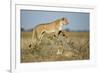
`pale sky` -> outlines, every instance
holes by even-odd
[[[89,23],[90,25],[89,20],[89,13],[84,13],[80,12],[82,13],[78,12],[64,12],[58,11],[60,12],[52,11],[43,11],[29,10],[21,10],[20,14],[21,12],[21,20],[20,24],[21,22],[21,27],[25,29],[29,29],[33,28],[37,25],[41,23],[48,23],[53,21],[59,18],[65,17],[66,18],[70,21],[69,25],[63,26],[63,29],[67,29],[75,31],[89,31]]]

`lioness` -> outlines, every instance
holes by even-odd
[[[67,19],[63,17],[64,18],[61,18],[49,23],[40,24],[36,26],[33,30],[32,38],[32,42],[30,46],[33,44],[36,44],[40,42],[42,38],[44,33],[50,33],[54,32],[57,37],[59,31],[62,30],[62,25],[65,25],[69,23],[68,19]]]

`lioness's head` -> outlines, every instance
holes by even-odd
[[[60,23],[64,25],[70,24],[69,23],[68,19],[63,17],[62,19],[61,17]]]

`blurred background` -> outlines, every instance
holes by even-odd
[[[89,13],[77,12],[68,12],[56,11],[58,12],[54,11],[46,11],[32,10],[22,10],[20,11],[21,17],[21,21],[20,19],[21,23],[20,21],[21,25],[21,31],[30,31],[37,25],[43,23],[48,23],[60,18],[64,17],[68,19],[70,23],[68,24],[70,25],[67,25],[63,26],[63,30],[72,31],[89,31]]]

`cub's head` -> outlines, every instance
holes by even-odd
[[[67,19],[63,17],[63,18],[60,19],[60,23],[64,25],[70,24],[69,23],[68,19]]]

